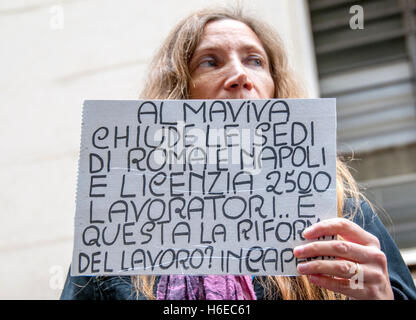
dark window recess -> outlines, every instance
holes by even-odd
[[[355,178],[366,188],[365,193],[375,204],[385,209],[391,219],[383,219],[401,248],[416,247],[416,176],[416,51],[416,0],[308,0],[318,71],[321,97],[337,97],[337,120],[338,124],[337,141],[339,154],[347,158],[353,153],[356,160],[350,162]],[[357,4],[363,8],[363,29],[353,30],[350,26],[350,21],[356,13],[350,13],[350,8]]]

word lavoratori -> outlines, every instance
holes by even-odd
[[[285,208],[278,202],[279,196],[264,197],[258,194],[249,196],[245,197],[237,195],[229,196],[222,195],[201,197],[197,196],[186,200],[184,197],[174,197],[167,200],[155,197],[150,197],[141,199],[140,205],[131,200],[117,200],[106,205],[100,204],[99,209],[95,209],[99,200],[91,200],[89,207],[89,223],[119,222],[168,221],[179,219],[184,220],[202,220],[214,221],[250,219],[257,217],[261,219],[276,218],[276,217],[288,214],[288,212],[279,212]],[[312,218],[315,216],[313,210],[314,206],[313,194],[303,194],[301,195],[294,195],[293,199],[295,207],[291,214],[299,218]]]

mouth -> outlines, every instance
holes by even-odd
[[[256,94],[240,91],[238,92],[232,93],[228,93],[224,95],[225,96],[218,99],[241,99],[245,100],[252,99],[261,99]]]

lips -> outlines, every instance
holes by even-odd
[[[216,97],[219,99],[242,99],[246,100],[253,99],[260,99],[260,97],[256,94],[253,92],[242,91],[238,91],[238,92],[229,93],[229,92],[224,95],[221,95],[221,97]]]

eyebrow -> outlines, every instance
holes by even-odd
[[[263,48],[256,45],[248,44],[247,45],[243,45],[239,50],[244,51],[255,51],[265,55],[267,58],[267,54],[266,52]],[[221,47],[213,45],[206,45],[208,46],[203,46],[195,50],[194,55],[199,54],[204,52],[208,52],[213,51],[220,49],[221,51]]]

